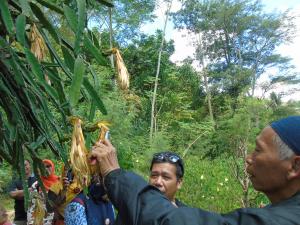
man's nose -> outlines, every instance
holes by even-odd
[[[159,187],[162,186],[162,179],[159,175],[159,178],[158,176],[154,183],[154,185]]]
[[[246,157],[246,161],[247,165],[251,165],[253,161],[252,158],[252,154],[248,154]]]

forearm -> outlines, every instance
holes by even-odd
[[[127,172],[121,169],[117,169],[109,173],[105,178],[105,186],[108,192],[110,198],[113,203],[117,208],[125,204],[127,198],[128,199],[137,198],[137,193],[144,189],[149,184],[139,176],[138,176],[133,173]],[[121,194],[126,193],[126,199],[124,198],[119,198],[119,195],[123,195]]]
[[[157,225],[172,225],[176,224],[187,225],[222,225],[226,224],[221,215],[209,212],[199,209],[185,207],[177,208],[160,192],[155,188],[151,186],[142,178],[136,174],[119,170],[114,170],[113,172],[109,173],[105,179],[105,185],[108,190],[109,198],[117,209],[123,225],[131,224],[142,225],[154,224]]]
[[[22,190],[14,190],[16,191],[12,191],[9,193],[10,197],[11,197],[15,199],[23,199],[24,197],[24,191]]]
[[[152,224],[153,221],[163,217],[175,208],[167,198],[159,192],[155,187],[149,186],[147,182],[141,177],[135,174],[130,172],[126,172],[122,170],[114,170],[105,177],[105,185],[108,191],[109,198],[117,209],[122,220],[123,224]],[[146,215],[152,215],[150,217]]]

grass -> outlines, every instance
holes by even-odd
[[[13,210],[14,208],[14,202],[12,198],[11,198],[6,194],[0,194],[0,201],[2,205],[7,209],[5,210]]]
[[[1,193],[0,194],[0,204],[3,205],[7,212],[9,217],[9,221],[13,221],[14,213],[14,203],[13,199],[10,198],[7,194]]]
[[[189,156],[184,159],[185,165],[185,173],[182,187],[177,194],[177,198],[187,205],[221,213],[225,213],[242,207],[242,188],[238,181],[234,177],[232,172],[228,165],[228,158],[219,158],[212,161],[207,159],[201,159],[197,156]],[[140,173],[147,181],[149,170],[150,160],[139,157],[135,162],[135,172]],[[258,194],[250,187],[250,198],[256,200],[251,200],[251,205],[255,207],[262,203],[264,204],[268,204],[267,199]]]

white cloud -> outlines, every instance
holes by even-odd
[[[195,43],[196,38],[194,34],[189,34],[187,30],[183,30],[179,31],[178,30],[174,30],[170,38],[174,40],[175,48],[175,52],[171,57],[171,61],[176,62],[181,61],[190,56],[191,57],[193,57],[195,50],[195,46],[194,48],[193,43]]]
[[[292,64],[296,66],[296,70],[300,72],[300,59],[299,55],[300,45],[300,4],[299,6],[293,9],[291,13],[296,16],[295,23],[297,27],[295,37],[292,43],[287,45],[283,45],[278,48],[278,52],[283,55],[286,56],[288,56],[292,58]]]

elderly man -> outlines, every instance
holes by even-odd
[[[154,188],[150,186],[141,178],[133,173],[123,171],[119,167],[114,147],[107,141],[103,143],[98,143],[93,148],[92,153],[92,157],[96,157],[99,163],[101,172],[104,177],[109,196],[113,203],[117,208],[120,214],[127,215],[127,224],[134,224],[145,225],[149,224],[174,225],[269,225],[300,225],[300,116],[292,116],[274,122],[265,128],[256,139],[256,147],[254,152],[248,156],[247,160],[248,166],[247,170],[251,180],[255,189],[265,193],[270,200],[271,204],[263,208],[247,208],[239,209],[227,214],[218,214],[200,209],[185,207],[176,208],[159,192]]]

